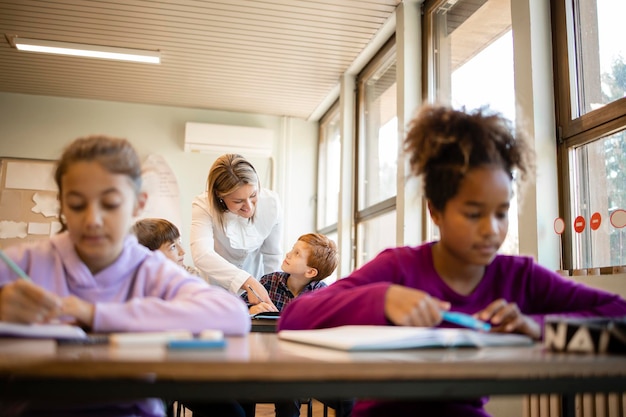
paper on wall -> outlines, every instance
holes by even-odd
[[[4,221],[0,221],[0,238],[6,239],[11,238],[25,238],[27,235],[27,223],[25,222]]]
[[[150,217],[167,219],[179,228],[182,235],[183,233],[181,226],[182,223],[180,209],[180,193],[177,179],[175,174],[167,162],[161,155],[150,154],[142,164],[142,189],[148,196],[146,204],[139,218],[148,218]]]
[[[28,223],[28,234],[33,235],[49,235],[50,233],[50,223],[29,222],[31,223]]]
[[[35,192],[32,198],[35,204],[35,206],[31,209],[35,213],[40,213],[47,217],[55,217],[59,214],[60,204],[56,196],[56,195]]]
[[[57,234],[62,228],[62,224],[61,223],[57,221],[54,221],[50,223],[50,236]]]
[[[10,189],[24,189],[35,190],[58,191],[54,178],[54,171],[55,167],[53,163],[38,163],[28,162],[12,161],[7,163],[5,184],[5,188]]]

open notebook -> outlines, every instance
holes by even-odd
[[[72,339],[86,339],[87,335],[81,327],[65,324],[20,324],[0,321],[0,336],[6,336],[28,338]]]
[[[445,347],[476,347],[499,346],[517,346],[532,345],[533,341],[530,337],[517,334],[486,333],[468,329],[428,328],[418,327],[382,326],[342,326],[333,328],[308,330],[283,330],[278,333],[279,339],[350,351]]]
[[[250,316],[253,319],[265,319],[276,320],[280,319],[280,312],[259,312],[261,313],[257,313]]]

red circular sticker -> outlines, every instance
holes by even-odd
[[[596,230],[600,227],[602,219],[601,218],[601,214],[598,212],[596,212],[591,216],[589,224],[591,229],[595,231]]]
[[[585,220],[583,216],[579,216],[575,218],[574,223],[574,229],[577,233],[581,233],[584,231],[585,227]]]

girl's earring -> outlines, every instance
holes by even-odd
[[[62,223],[66,223],[66,218],[64,214],[60,214],[60,216],[59,216]]]

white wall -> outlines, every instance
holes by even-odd
[[[520,254],[533,256],[540,264],[554,270],[560,269],[560,238],[553,230],[553,222],[559,216],[557,154],[555,136],[556,128],[552,68],[552,56],[549,2],[529,0],[511,1],[511,12],[513,20],[513,29],[516,107],[518,128],[522,129],[532,140],[532,145],[535,151],[537,168],[536,177],[531,185],[524,190],[524,194],[519,202],[519,246]]]
[[[273,187],[281,196],[285,212],[285,230],[284,241],[285,249],[289,249],[300,234],[314,231],[315,213],[314,199],[316,191],[317,123],[298,119],[254,114],[88,100],[5,93],[0,93],[0,157],[30,158],[52,160],[57,159],[65,145],[75,138],[91,134],[103,134],[126,138],[134,144],[142,159],[151,153],[161,154],[176,174],[181,195],[180,203],[182,220],[181,233],[187,253],[192,198],[204,190],[208,171],[218,154],[187,153],[183,152],[185,121],[266,128],[275,131],[275,182]],[[186,262],[191,263],[191,258],[188,254]]]

